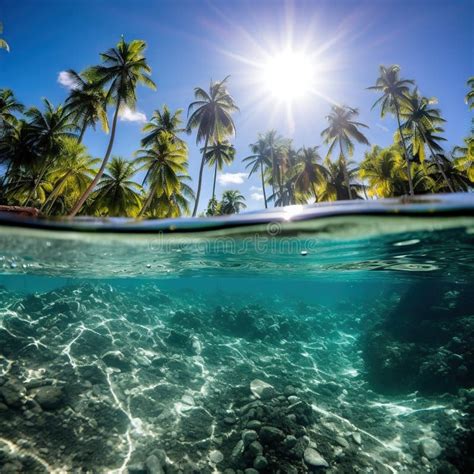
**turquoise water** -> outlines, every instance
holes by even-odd
[[[353,472],[382,473],[473,472],[472,444],[474,348],[474,219],[468,205],[446,215],[418,209],[416,215],[344,215],[305,219],[269,220],[208,229],[200,228],[172,233],[117,233],[106,229],[38,228],[16,223],[0,227],[0,472],[242,473]]]

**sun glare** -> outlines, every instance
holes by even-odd
[[[302,52],[298,52],[290,50],[286,50],[269,58],[262,68],[262,75],[261,79],[263,88],[269,92],[272,96],[280,101],[288,102],[292,102],[296,99],[302,98],[310,92],[315,79],[315,66],[309,57]]]

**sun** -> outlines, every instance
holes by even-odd
[[[269,57],[264,63],[261,68],[261,76],[262,88],[268,92],[275,99],[282,102],[293,102],[306,96],[310,93],[315,81],[316,68],[313,60],[305,53],[287,49]]]

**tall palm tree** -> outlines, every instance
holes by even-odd
[[[147,211],[154,199],[164,195],[168,198],[174,193],[179,192],[181,185],[181,181],[179,176],[187,173],[187,150],[178,144],[172,142],[172,137],[168,134],[160,135],[160,140],[154,144],[152,148],[141,149],[137,152],[137,156],[135,163],[139,166],[139,170],[147,170],[143,182],[149,185],[148,196],[139,213],[139,216],[143,216]]]
[[[253,154],[243,159],[243,162],[246,163],[246,169],[250,169],[249,178],[260,169],[260,174],[265,208],[268,208],[265,184],[265,170],[270,168],[272,163],[268,153],[267,143],[261,134],[255,143],[249,145],[252,153]]]
[[[228,190],[223,193],[222,197],[221,206],[221,213],[226,215],[239,213],[239,211],[246,208],[245,199],[243,195],[239,191],[235,190]]]
[[[468,79],[467,84],[470,89],[467,93],[465,99],[465,100],[468,105],[469,109],[474,109],[474,76],[473,76]]]
[[[17,101],[12,90],[10,89],[0,89],[0,134],[2,134],[5,127],[9,125],[16,125],[17,119],[14,113],[20,113],[24,111],[24,107],[21,103]]]
[[[92,212],[113,217],[124,216],[136,217],[142,205],[141,198],[142,187],[132,179],[137,170],[133,162],[128,161],[121,157],[114,156],[108,164],[106,171],[103,175],[93,195],[93,200],[91,206]]]
[[[0,39],[0,49],[5,49],[8,53],[10,50],[9,46],[5,39],[1,38]],[[0,22],[0,34],[3,34],[3,24],[4,23]]]
[[[196,143],[204,141],[202,157],[199,171],[198,184],[193,212],[192,216],[196,215],[199,203],[201,191],[204,166],[206,162],[206,156],[208,144],[217,142],[235,134],[235,126],[231,114],[239,110],[227,89],[227,82],[229,75],[221,81],[210,83],[209,92],[199,87],[195,88],[194,93],[196,100],[189,105],[188,110],[188,119],[187,130],[197,129]]]
[[[270,130],[263,135],[263,140],[265,143],[268,151],[271,164],[272,184],[272,188],[273,196],[276,196],[277,192],[276,187],[277,185],[281,188],[281,170],[280,165],[277,159],[280,151],[280,157],[282,151],[283,143],[283,139],[276,130]],[[274,205],[276,205],[276,201],[274,199]]]
[[[406,191],[407,176],[403,169],[404,163],[402,154],[397,146],[393,146],[388,148],[383,149],[378,146],[374,146],[370,151],[365,153],[365,157],[361,162],[359,168],[359,175],[361,179],[369,181],[368,195],[383,198],[403,195]]]
[[[410,88],[414,84],[414,80],[400,79],[400,67],[397,65],[392,65],[388,67],[380,66],[379,71],[379,75],[374,86],[367,88],[382,93],[382,96],[373,104],[372,109],[379,105],[381,108],[381,117],[384,117],[387,113],[391,113],[395,115],[397,120],[400,137],[405,155],[406,164],[410,195],[414,194],[410,165],[410,160],[406,143],[402,130],[400,116],[400,110],[402,103],[406,101]]]
[[[208,146],[205,152],[205,158],[206,162],[210,167],[214,166],[214,175],[213,182],[212,199],[215,199],[215,191],[216,185],[217,171],[223,169],[224,165],[230,165],[234,160],[236,151],[233,145],[230,144],[228,140],[222,140]],[[200,151],[204,154],[204,149]]]
[[[34,106],[27,110],[25,115],[30,118],[28,129],[34,146],[42,162],[38,176],[38,183],[33,186],[23,205],[26,205],[30,199],[36,192],[38,186],[47,170],[53,166],[60,155],[64,142],[64,138],[76,138],[77,126],[70,121],[69,115],[62,105],[55,106],[47,99],[43,99],[44,105],[44,112]]]
[[[160,112],[159,108],[155,110],[149,122],[145,124],[142,131],[148,134],[141,140],[141,146],[144,148],[150,146],[157,141],[162,133],[165,132],[171,135],[171,140],[185,147],[185,143],[178,135],[187,130],[180,127],[182,121],[181,119],[182,109],[178,109],[173,114],[166,104],[165,104]]]
[[[67,73],[73,84],[65,104],[65,107],[75,122],[80,124],[80,133],[77,141],[81,143],[86,130],[89,127],[95,128],[96,123],[100,121],[103,131],[109,133],[109,126],[106,108],[107,104],[107,99],[105,91],[95,83],[82,76],[75,71],[71,69]]]
[[[54,185],[53,189],[45,201],[40,210],[44,213],[50,213],[59,197],[67,198],[70,206],[72,200],[77,198],[78,193],[82,193],[86,188],[92,179],[96,171],[95,166],[99,164],[101,160],[92,158],[87,152],[86,147],[75,140],[70,138],[65,138],[61,154],[56,164],[50,173],[50,178]]]
[[[402,125],[402,133],[406,131],[406,138],[410,143],[411,155],[418,158],[423,163],[425,159],[425,145],[430,150],[432,158],[437,165],[439,170],[451,192],[454,192],[450,182],[444,172],[443,168],[437,161],[437,153],[442,152],[442,148],[438,142],[446,140],[435,134],[443,131],[441,126],[445,121],[441,116],[441,111],[437,108],[431,107],[438,101],[434,98],[429,99],[421,96],[416,87],[413,92],[408,94],[406,100],[403,101],[400,108],[400,117],[405,121]]]
[[[353,155],[354,147],[353,139],[362,144],[369,145],[369,141],[359,129],[361,127],[368,128],[368,126],[360,122],[354,120],[359,114],[358,110],[347,106],[342,106],[334,105],[330,113],[326,118],[330,125],[320,133],[326,144],[330,144],[326,157],[330,157],[335,146],[338,145],[339,149],[339,161],[343,171],[349,199],[352,199],[352,191],[350,183],[350,179],[347,167],[347,160],[346,155],[349,157]]]
[[[298,192],[306,197],[309,194],[313,193],[315,201],[316,203],[318,200],[317,185],[321,183],[325,178],[327,171],[323,165],[319,163],[321,160],[318,150],[319,147],[315,146],[316,147],[304,147],[299,150],[297,156],[298,161],[295,166],[295,188]]]
[[[134,108],[136,104],[136,89],[138,84],[142,84],[156,90],[156,84],[150,79],[151,70],[144,55],[146,44],[143,40],[134,40],[128,43],[122,37],[117,46],[101,54],[103,64],[89,68],[84,74],[87,79],[100,87],[108,87],[106,98],[107,102],[112,101],[116,104],[113,118],[110,137],[107,149],[98,172],[86,190],[78,200],[71,211],[70,215],[75,216],[92,192],[104,173],[111,154],[115,138],[118,117],[120,109],[124,107]]]

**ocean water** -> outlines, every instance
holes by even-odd
[[[473,472],[474,352],[474,203],[470,197],[430,202],[284,210],[223,220],[150,223],[47,222],[40,224],[3,218],[0,228],[0,472],[227,473],[468,473]]]

